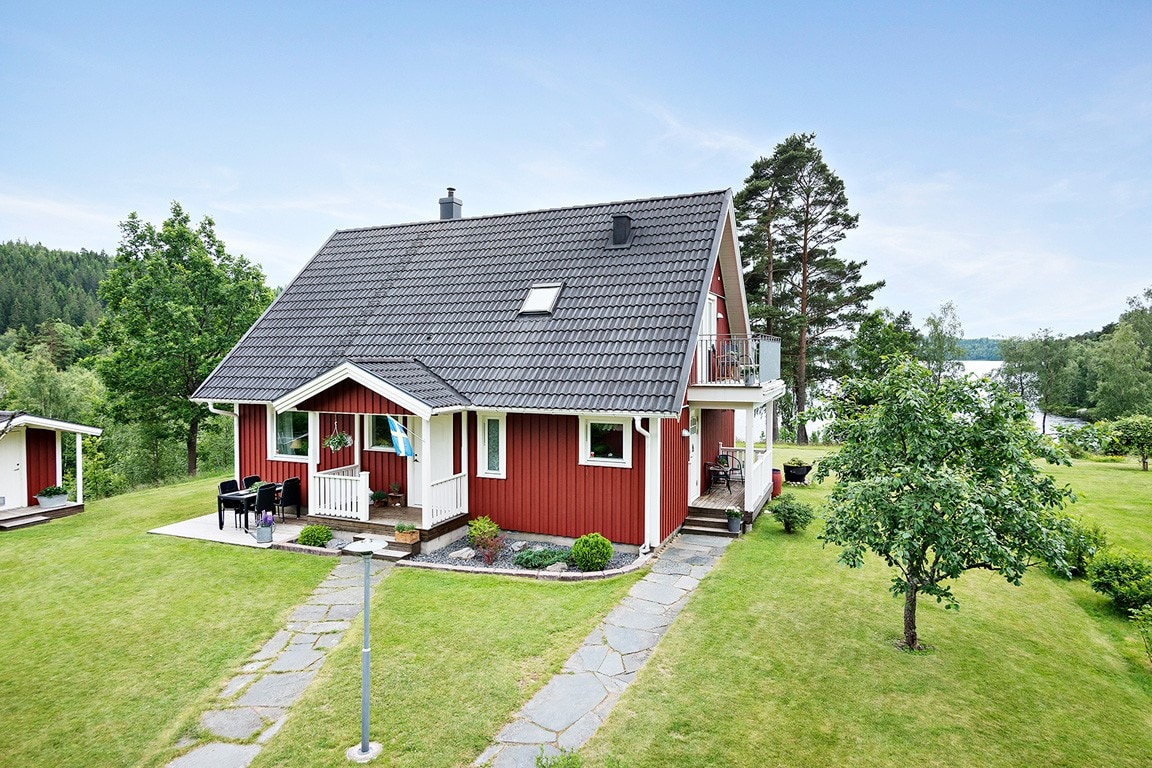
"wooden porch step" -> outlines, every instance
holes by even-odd
[[[30,515],[27,516],[0,521],[0,530],[8,530],[49,522],[52,518],[42,515]]]
[[[726,530],[728,525],[726,517],[720,518],[696,516],[689,514],[683,524],[699,528],[713,528]]]
[[[681,533],[686,533],[706,535],[730,538],[738,538],[740,534],[727,531],[726,524],[723,529],[696,526],[685,523],[681,528]]]

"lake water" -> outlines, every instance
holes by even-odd
[[[974,360],[972,361],[961,361],[964,367],[965,372],[980,376],[991,375],[1002,365],[1002,361],[994,361]],[[1083,420],[1049,414],[1046,421],[1046,429],[1047,433],[1053,433],[1056,426],[1067,425],[1081,426],[1087,423]],[[1038,411],[1033,411],[1032,416],[1034,423],[1039,430],[1042,422],[1042,414]]]

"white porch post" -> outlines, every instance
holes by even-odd
[[[83,503],[83,465],[82,442],[82,434],[78,432],[75,435],[76,471],[75,479],[76,481],[76,501],[79,505]]]
[[[241,460],[240,453],[240,403],[233,403],[233,410],[235,417],[231,419],[233,430],[234,468],[234,478],[238,484],[241,479],[241,473],[240,464]]]
[[[662,419],[654,416],[649,418],[648,434],[646,438],[645,477],[645,543],[651,547],[659,546],[660,541],[661,497],[661,435]]]
[[[463,485],[461,496],[463,504],[463,511],[467,514],[469,510],[469,446],[468,439],[469,431],[468,427],[469,415],[468,411],[461,411],[461,433],[456,437],[460,440],[461,452],[461,474],[464,476],[462,481]]]
[[[432,479],[431,422],[429,418],[421,418],[421,444],[419,452],[420,474],[420,480],[422,491],[422,528],[426,530],[431,528],[433,512],[431,487]]]
[[[308,411],[308,454],[307,461],[309,484],[309,490],[308,507],[318,506],[317,503],[320,489],[316,480],[316,475],[318,470],[320,443],[320,412]]]
[[[756,436],[755,421],[755,405],[745,409],[744,418],[744,431],[745,451],[744,460],[745,494],[744,506],[754,502],[758,499],[762,489],[756,486],[749,489],[749,481],[755,476],[752,471],[756,456],[755,451],[755,440]]]
[[[55,469],[56,477],[55,484],[59,486],[63,483],[62,443],[62,433],[58,430],[54,431],[55,441]]]

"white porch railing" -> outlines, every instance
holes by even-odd
[[[424,528],[428,528],[463,514],[467,513],[467,473],[460,473],[451,477],[431,483],[430,497],[424,511]]]
[[[309,515],[324,516],[365,521],[369,519],[370,500],[369,472],[360,472],[359,465],[349,465],[344,467],[318,472],[310,476],[309,489]]]
[[[756,452],[754,462],[746,474],[747,478],[745,486],[745,505],[749,506],[756,503],[765,493],[771,487],[772,479],[771,453],[766,450]]]

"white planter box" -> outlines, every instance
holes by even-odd
[[[69,498],[67,495],[49,496],[35,496],[36,499],[39,505],[44,508],[52,508],[66,506],[69,502]]]

